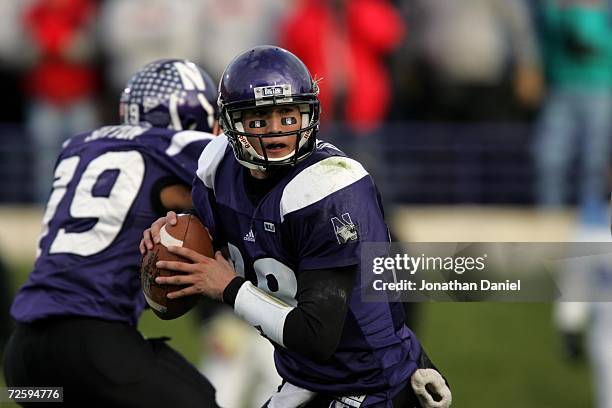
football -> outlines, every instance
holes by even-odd
[[[155,267],[158,260],[168,261],[189,261],[185,258],[171,253],[166,248],[170,246],[180,246],[189,248],[208,257],[214,257],[212,243],[208,232],[196,216],[188,214],[182,214],[177,217],[177,224],[173,226],[166,225],[160,230],[161,242],[148,252],[143,258],[141,266],[141,284],[144,295],[148,304],[157,316],[165,320],[174,319],[181,316],[194,307],[198,301],[199,296],[191,296],[174,299],[169,299],[165,296],[170,292],[179,290],[182,286],[172,285],[160,285],[155,282],[156,277],[174,276],[177,272]]]

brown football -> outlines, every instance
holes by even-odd
[[[179,290],[182,286],[172,285],[160,285],[155,282],[156,277],[174,276],[178,272],[156,268],[156,262],[160,260],[167,261],[189,261],[184,258],[171,253],[166,248],[170,246],[181,246],[189,248],[209,257],[214,257],[213,248],[209,234],[196,216],[188,214],[178,215],[178,222],[175,226],[166,225],[160,230],[161,242],[155,245],[154,249],[147,252],[142,261],[141,268],[141,286],[147,302],[157,316],[165,320],[174,319],[184,314],[195,306],[199,299],[198,295],[189,296],[175,299],[169,299],[165,296],[170,292]]]

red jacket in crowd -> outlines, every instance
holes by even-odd
[[[320,78],[321,100],[324,119],[344,119],[356,129],[365,131],[372,130],[384,120],[388,111],[391,95],[389,74],[384,61],[385,56],[395,49],[403,38],[404,26],[399,14],[387,0],[302,0],[284,22],[280,31],[281,45],[294,53],[303,60],[310,70],[312,75]],[[343,101],[340,107],[344,112],[337,112],[336,100]]]
[[[96,71],[87,61],[81,61],[73,58],[69,52],[71,47],[75,46],[75,38],[87,30],[95,17],[96,5],[94,0],[38,0],[24,13],[24,24],[25,30],[36,47],[38,54],[38,58],[26,80],[26,89],[31,96],[60,105],[69,103],[82,97],[90,96],[95,90],[97,84]]]

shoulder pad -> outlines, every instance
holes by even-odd
[[[210,142],[203,151],[199,159],[198,164],[197,176],[207,188],[214,189],[214,184],[216,172],[219,165],[222,161],[229,143],[228,144],[227,136],[223,135],[219,135]]]
[[[293,178],[284,188],[280,204],[280,217],[282,223],[285,215],[315,203],[336,192],[352,184],[369,174],[360,163],[347,157],[339,156],[332,156],[317,162],[304,169]]]
[[[215,136],[212,134],[199,131],[193,131],[179,131],[173,135],[170,143],[165,152],[168,156],[174,156],[180,153],[183,149],[187,145],[196,141],[205,140],[212,140]]]

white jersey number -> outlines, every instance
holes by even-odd
[[[257,260],[252,264],[257,277],[257,286],[292,306],[296,306],[297,282],[295,273],[292,269],[275,259],[271,258],[262,258]],[[231,260],[238,275],[245,277],[244,260],[238,248],[229,242],[228,247]]]
[[[120,232],[124,221],[141,187],[145,172],[145,164],[142,155],[134,150],[123,152],[108,152],[91,161],[83,173],[80,179],[70,206],[70,216],[74,218],[97,218],[97,222],[89,230],[80,232],[67,232],[63,227],[59,230],[49,249],[49,254],[65,253],[88,256],[101,252],[109,246]],[[48,223],[55,214],[58,204],[66,192],[66,188],[74,176],[79,161],[79,157],[71,157],[59,162],[55,174],[56,179],[43,221],[44,225],[42,237],[48,232]],[[111,170],[118,170],[118,175],[107,197],[96,197],[92,191],[100,175],[104,172]]]

